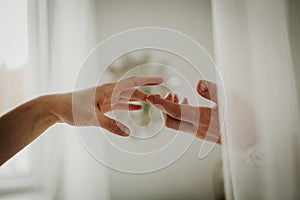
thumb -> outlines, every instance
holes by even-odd
[[[197,88],[198,93],[203,97],[214,102],[215,103],[217,103],[217,85],[214,83],[208,81],[202,80],[201,79],[198,83]]]
[[[97,114],[97,119],[100,126],[101,127],[115,134],[122,136],[129,136],[130,132],[130,129],[126,126],[120,122],[110,118],[104,115],[103,113],[99,112]]]

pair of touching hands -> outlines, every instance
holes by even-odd
[[[159,97],[161,95],[145,93],[135,87],[144,86],[158,85],[163,82],[163,78],[159,77],[130,77],[117,82],[105,84],[100,86],[68,94],[64,94],[65,98],[69,98],[68,103],[73,102],[73,110],[76,109],[76,120],[74,120],[72,109],[67,109],[58,117],[59,121],[78,126],[99,126],[113,133],[123,136],[128,136],[130,132],[129,128],[120,122],[106,116],[105,113],[115,110],[139,110],[143,107],[133,102],[140,101],[150,104],[162,111],[163,117],[165,122],[165,126],[172,129],[187,132],[195,135],[199,138],[214,142],[221,143],[219,137],[219,127],[216,84],[206,81],[200,80],[197,86],[197,92],[203,97],[214,102],[216,106],[210,107],[205,107],[193,106],[188,104],[188,99],[184,98],[179,104],[179,97],[175,94],[169,94],[164,98]],[[65,108],[71,108],[68,104]],[[71,100],[73,96],[73,101]]]
[[[105,84],[100,86],[83,90],[68,93],[44,95],[33,99],[18,106],[0,117],[0,166],[12,157],[23,148],[34,140],[39,136],[48,128],[56,123],[65,123],[75,126],[99,126],[115,134],[123,136],[128,136],[130,132],[129,128],[120,122],[106,116],[105,113],[115,110],[140,110],[143,106],[133,103],[137,101],[149,103],[162,111],[165,121],[165,125],[172,129],[179,130],[191,133],[202,139],[220,143],[217,106],[211,107],[201,107],[188,105],[188,99],[184,99],[181,104],[177,95],[169,94],[163,99],[159,95],[146,93],[136,88],[140,86],[160,85],[164,80],[160,77],[130,77],[117,82]],[[199,94],[203,97],[217,103],[216,94],[216,88],[215,84],[205,81],[200,81],[197,88]]]

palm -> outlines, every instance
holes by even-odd
[[[72,94],[72,101],[67,101],[72,103],[73,110],[68,108],[69,112],[64,114],[61,118],[67,123],[72,125],[81,126],[99,126],[104,128],[113,133],[124,136],[128,136],[130,131],[129,128],[120,122],[117,121],[106,116],[105,113],[109,112],[113,110],[138,110],[143,107],[140,105],[132,104],[133,101],[146,101],[146,99],[150,94],[145,93],[134,87],[146,85],[156,85],[161,83],[163,79],[159,77],[131,77],[114,83],[110,83],[102,85],[97,87],[79,91]]]

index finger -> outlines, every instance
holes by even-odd
[[[157,96],[150,96],[148,97],[147,98],[147,102],[148,102],[160,110],[176,119],[192,123],[198,123],[199,121],[200,116],[199,109],[190,105],[186,104],[180,104],[169,101],[168,101]]]
[[[158,94],[156,94],[146,93],[140,90],[135,88],[131,88],[131,89],[126,90],[121,93],[120,97],[124,99],[127,99],[131,101],[141,101],[146,102],[147,97],[153,95],[161,96]]]
[[[119,87],[121,87],[123,89],[127,89],[138,86],[155,85],[161,84],[163,82],[163,78],[161,77],[150,77],[134,76],[135,77],[130,77],[122,80],[117,83]]]

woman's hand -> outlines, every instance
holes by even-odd
[[[221,143],[220,136],[218,112],[217,99],[217,89],[216,84],[207,81],[201,80],[197,86],[197,90],[199,94],[203,97],[217,104],[213,107],[204,107],[192,106],[188,104],[188,101],[185,97],[180,105],[178,96],[173,94],[169,94],[163,99],[157,96],[148,96],[147,101],[162,111],[164,118],[166,127],[176,130],[180,130],[194,134],[199,138],[214,142]]]
[[[141,109],[141,105],[135,105],[130,102],[137,101],[144,101],[151,95],[143,92],[135,88],[136,86],[151,85],[156,85],[162,83],[163,79],[159,77],[131,77],[118,82],[105,84],[100,86],[71,93],[47,95],[36,98],[22,104],[0,117],[0,165],[1,165],[44,132],[49,127],[58,122],[63,122],[75,126],[99,126],[106,129],[111,132],[123,136],[128,136],[130,132],[127,126],[106,116],[105,113],[110,111],[119,109],[128,110],[136,110]]]
[[[135,101],[141,101],[145,102],[147,98],[152,95],[141,91],[136,88],[138,86],[153,85],[157,85],[163,82],[162,77],[130,77],[117,82],[105,84],[97,87],[83,90],[72,93],[63,94],[59,94],[54,97],[58,103],[55,109],[53,109],[54,113],[57,117],[59,122],[63,122],[75,126],[99,126],[113,133],[123,136],[128,136],[130,133],[130,129],[120,122],[117,121],[106,116],[105,113],[114,110],[140,110],[143,106],[131,103]]]

